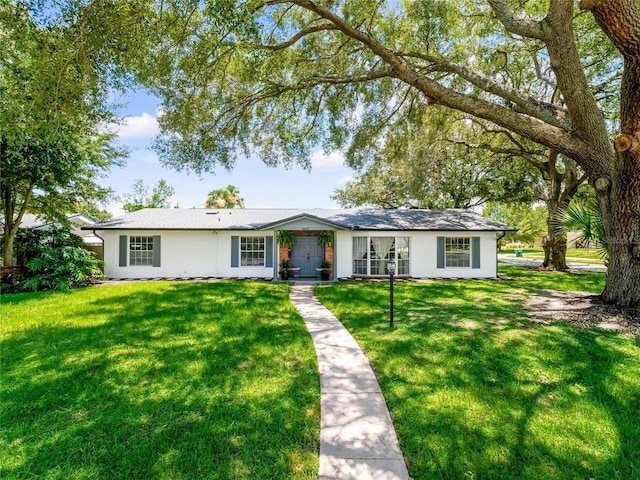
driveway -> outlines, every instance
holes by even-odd
[[[542,261],[538,260],[516,257],[510,254],[498,254],[498,261],[508,264],[515,265],[537,267],[541,266]],[[590,264],[568,261],[567,264],[570,269],[599,272],[606,272],[607,268],[603,265],[595,264]]]

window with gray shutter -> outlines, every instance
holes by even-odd
[[[128,245],[128,239],[127,235],[119,235],[119,267],[127,267]]]
[[[269,268],[273,267],[273,240],[274,240],[272,236],[267,236],[265,240],[266,240],[265,251],[265,267]]]
[[[231,267],[238,267],[239,265],[239,236],[232,236],[231,239]]]
[[[472,237],[471,248],[472,268],[476,269],[480,269],[480,237]]]
[[[153,247],[152,266],[155,267],[160,267],[161,265],[161,237],[159,236],[154,236],[153,239]]]
[[[443,237],[437,237],[437,269],[441,269],[445,268],[445,238]]]

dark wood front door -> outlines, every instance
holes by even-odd
[[[318,244],[317,236],[297,236],[292,247],[291,260],[293,266],[300,269],[298,273],[300,277],[315,277],[319,274],[316,270],[320,265],[324,258],[323,251],[323,246]]]

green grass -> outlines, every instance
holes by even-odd
[[[3,296],[0,309],[2,350],[0,434],[0,476],[4,479],[32,478],[55,479],[195,479],[246,479],[317,478],[319,438],[319,383],[314,348],[303,323],[288,299],[289,286],[283,284],[154,282],[92,288],[65,293],[40,293]]]
[[[568,248],[566,254],[567,261],[570,262],[592,264],[603,264],[603,261],[601,257],[601,250],[596,248]],[[536,247],[534,248],[523,248],[523,258],[542,260],[544,259],[544,250],[540,247]],[[502,249],[500,253],[516,256],[513,249]]]
[[[397,284],[395,292],[395,329],[388,328],[388,283],[352,283],[317,286],[315,295],[338,316],[362,346],[373,365],[388,403],[411,476],[415,479],[640,479],[640,342],[629,335],[597,330],[582,330],[565,323],[536,324],[529,321],[523,305],[525,298],[538,288],[600,292],[603,284],[603,274],[546,273],[501,266],[515,281],[439,281]]]

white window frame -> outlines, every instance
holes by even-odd
[[[142,235],[130,235],[128,238],[128,254],[127,256],[128,266],[133,267],[144,267],[153,266],[154,244],[154,236]]]
[[[406,235],[396,236],[386,235],[368,235],[366,236],[356,236],[352,237],[352,275],[367,276],[384,276],[388,275],[387,263],[392,258],[396,263],[396,275],[401,275],[410,276],[411,254],[411,237]],[[393,242],[384,259],[377,258],[373,244],[372,238],[392,238]],[[356,239],[366,239],[367,248],[364,257],[358,258],[353,257],[356,251],[355,245]],[[406,247],[407,251],[404,258],[398,258],[397,246],[399,245],[399,239],[406,239]],[[383,273],[372,274],[372,262],[381,262]],[[362,273],[362,266],[365,266],[366,273]]]
[[[239,258],[238,264],[240,267],[253,268],[264,268],[266,264],[266,237],[262,236],[239,236],[239,246],[238,250]],[[258,256],[251,256],[252,262],[246,262],[247,257],[243,258],[243,254],[251,254],[262,253],[261,263],[252,263],[257,259],[261,258]],[[262,244],[262,249],[258,248],[254,248],[257,243],[259,247],[260,240]]]
[[[444,257],[445,262],[444,267],[451,269],[471,269],[473,264],[472,259],[472,238],[465,236],[446,236],[444,242],[445,242]],[[466,261],[461,262],[460,259],[461,258]]]

